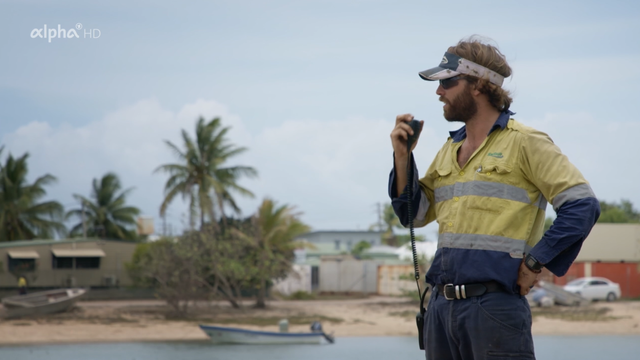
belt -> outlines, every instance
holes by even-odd
[[[494,281],[478,283],[460,285],[448,284],[443,285],[439,284],[437,286],[438,290],[442,293],[447,300],[461,299],[465,299],[469,297],[480,296],[486,293],[497,292],[503,292],[504,290],[500,284]]]

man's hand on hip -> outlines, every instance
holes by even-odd
[[[522,261],[519,268],[518,278],[517,283],[520,287],[520,295],[524,296],[530,292],[530,288],[537,284],[538,280],[537,278],[539,274],[532,271],[525,265],[524,261]]]

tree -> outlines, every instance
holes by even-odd
[[[28,165],[27,167],[28,152],[16,159],[10,153],[4,165],[0,164],[0,241],[30,240],[36,238],[51,238],[55,235],[66,236],[66,228],[62,222],[64,214],[64,207],[56,201],[39,202],[46,194],[44,187],[55,182],[56,178],[50,174],[46,174],[38,178],[31,184],[27,183]],[[0,154],[4,148],[0,147]]]
[[[546,217],[545,219],[544,228],[544,232],[548,231],[553,224],[554,220],[552,217]]]
[[[71,236],[82,236],[85,230],[88,237],[96,237],[106,239],[137,240],[138,236],[136,232],[136,217],[141,213],[138,208],[131,206],[126,206],[126,197],[134,188],[130,188],[121,191],[122,187],[118,176],[113,173],[107,173],[100,180],[93,179],[90,199],[78,194],[73,194],[74,198],[80,201],[82,207],[68,212],[65,218],[79,218],[80,222],[71,228]]]
[[[196,125],[195,142],[186,131],[182,129],[183,149],[168,141],[164,141],[178,158],[180,163],[160,165],[154,172],[161,171],[170,174],[165,186],[165,198],[160,208],[160,213],[163,217],[169,205],[176,196],[180,195],[189,201],[189,218],[191,229],[195,227],[195,218],[199,211],[200,219],[200,226],[203,226],[207,218],[214,224],[218,215],[226,222],[224,209],[226,205],[239,215],[240,210],[231,194],[232,191],[248,197],[254,197],[252,192],[237,183],[242,176],[257,177],[257,172],[254,168],[246,166],[235,166],[227,167],[223,166],[229,159],[246,151],[245,147],[237,147],[228,143],[227,134],[229,127],[223,127],[220,118],[216,118],[206,123],[204,118],[200,117]]]
[[[411,239],[410,234],[398,234],[400,235],[396,235],[396,242],[397,246],[402,246],[402,245],[410,243]],[[422,242],[427,241],[427,237],[425,235],[421,234],[415,234],[413,239],[417,242]]]
[[[240,237],[245,239],[252,244],[251,250],[247,255],[247,268],[254,270],[249,277],[253,288],[257,290],[255,308],[266,308],[267,285],[272,280],[286,277],[290,271],[296,245],[293,238],[307,232],[311,229],[299,220],[299,213],[294,212],[294,208],[286,205],[278,206],[272,199],[265,199],[252,219],[252,226],[246,231],[239,233]]]
[[[371,244],[366,241],[362,240],[357,243],[353,247],[351,251],[351,255],[358,259],[363,259],[366,257],[364,254],[370,247],[371,249]]]
[[[164,299],[180,314],[186,314],[190,300],[215,297],[227,300],[235,308],[241,307],[240,300],[243,290],[253,290],[256,298],[256,307],[264,309],[268,286],[272,280],[286,277],[290,273],[295,248],[301,244],[294,242],[296,236],[309,231],[309,227],[301,222],[293,208],[285,205],[279,206],[272,200],[265,199],[256,213],[250,218],[242,220],[229,219],[227,223],[214,224],[208,223],[198,230],[188,232],[175,241],[166,240],[151,244],[140,244],[130,262],[126,266],[129,274],[137,285],[154,287],[160,297]]]
[[[135,285],[155,288],[159,297],[163,299],[180,315],[185,316],[189,310],[189,305],[193,300],[218,298],[226,300],[235,308],[241,308],[240,298],[243,288],[251,283],[250,278],[255,270],[247,262],[254,246],[244,235],[239,238],[240,231],[249,222],[233,221],[227,226],[216,226],[207,223],[201,230],[188,232],[176,240],[164,238],[152,243],[139,244],[126,268]]]
[[[378,230],[383,232],[382,239],[383,243],[392,246],[399,246],[409,241],[409,236],[395,235],[394,229],[404,229],[400,221],[395,212],[391,203],[384,204],[381,216],[382,223],[372,225],[369,229],[377,228]],[[420,242],[425,238],[418,236]]]
[[[405,229],[400,222],[400,221],[395,212],[391,203],[386,203],[383,208],[383,211],[381,215],[382,224],[375,224],[370,227],[370,229],[376,228],[380,231],[383,231],[382,238],[383,243],[390,246],[400,246],[410,242],[410,234],[396,234],[394,229]],[[422,235],[414,235],[415,240],[419,242],[426,241],[426,236]]]
[[[598,220],[599,223],[640,223],[640,212],[634,209],[631,201],[623,199],[618,203],[613,202],[609,203],[600,200],[601,214]]]

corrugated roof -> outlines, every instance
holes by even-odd
[[[53,239],[43,240],[44,239],[28,240],[14,241],[0,242],[0,248],[8,248],[30,246],[55,245],[58,244],[64,244],[81,243],[92,242],[105,241],[112,242],[125,243],[136,244],[135,242],[123,240],[106,239],[86,238],[78,238],[76,239],[65,239],[57,240]]]
[[[104,257],[106,256],[105,252],[101,249],[51,249],[52,253],[57,257]]]

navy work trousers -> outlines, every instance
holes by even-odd
[[[487,293],[481,296],[458,300],[447,300],[436,288],[432,295],[425,314],[424,339],[427,360],[464,360],[535,359],[533,341],[531,331],[531,312],[526,298],[519,295],[500,292]]]

